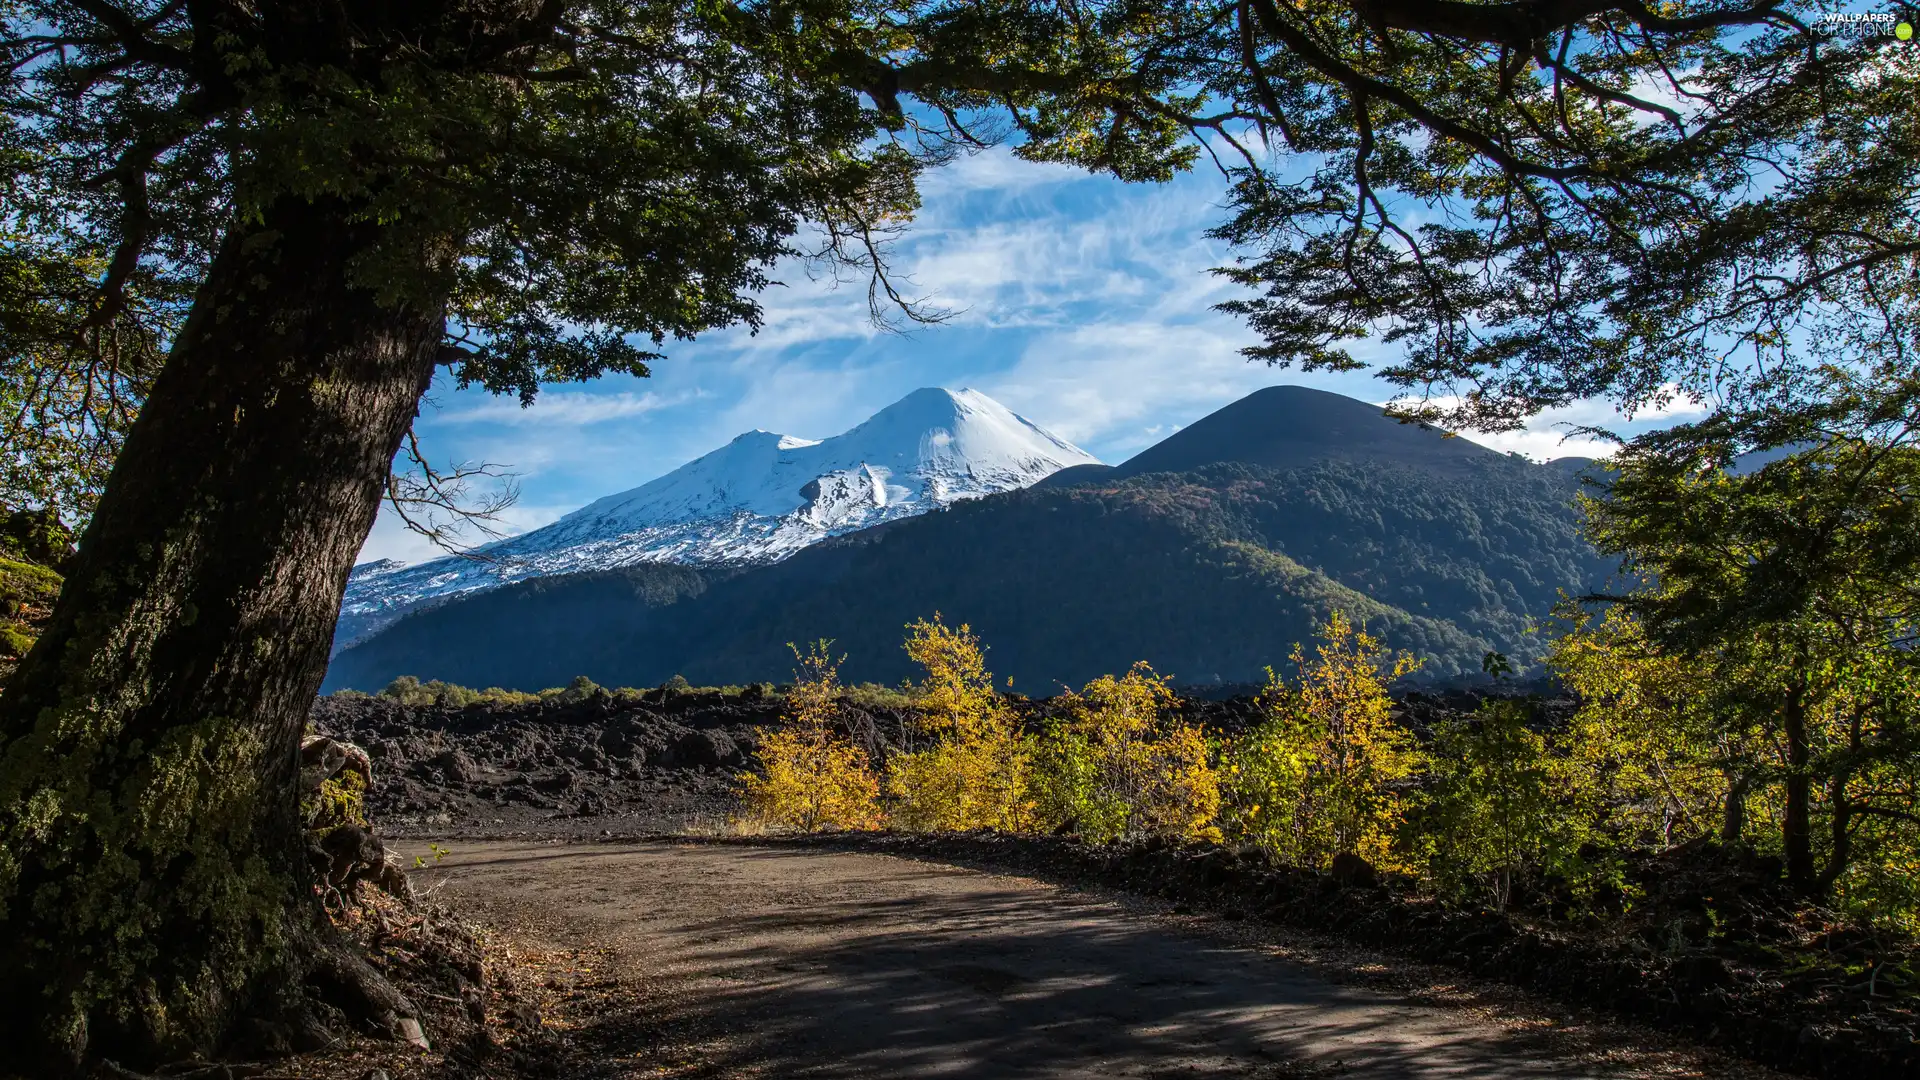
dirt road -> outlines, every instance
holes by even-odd
[[[1502,1022],[1478,1010],[1406,999],[1385,991],[1335,982],[1265,951],[1239,926],[1156,913],[1146,904],[1001,876],[878,855],[695,843],[556,844],[444,841],[450,853],[422,877],[458,910],[524,941],[604,950],[592,979],[611,979],[647,1001],[648,1024],[679,1033],[684,1045],[670,1054],[699,1074],[731,1077],[1190,1078],[1486,1078],[1742,1075],[1610,1054],[1540,1023]],[[639,1063],[655,1036],[606,1043]]]

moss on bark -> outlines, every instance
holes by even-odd
[[[391,307],[352,283],[349,267],[374,228],[347,211],[294,200],[270,212],[255,231],[230,237],[123,451],[42,636],[0,696],[0,972],[0,1039],[35,1076],[74,1068],[91,1055],[138,1066],[217,1052],[240,1018],[296,1002],[299,980],[313,967],[359,971],[330,950],[306,852],[296,788],[300,739],[322,673],[345,578],[375,514],[388,465],[426,386],[445,323],[439,311]]]

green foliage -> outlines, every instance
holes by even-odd
[[[1184,133],[1234,145],[1217,108],[1306,157],[1309,178],[1290,184],[1249,156],[1226,237],[1254,253],[1228,275],[1263,295],[1243,304],[1273,361],[1347,367],[1343,341],[1378,331],[1412,358],[1387,373],[1407,386],[1465,385],[1468,409],[1499,422],[1529,408],[1602,393],[1637,404],[1723,382],[1728,343],[1751,347],[1767,372],[1809,348],[1857,356],[1910,343],[1916,137],[1911,56],[1878,39],[1826,42],[1775,6],[1690,12],[1546,6],[1518,21],[1506,6],[1309,3],[1095,4],[513,2],[257,11],[246,5],[37,1],[6,5],[4,281],[3,403],[18,423],[1,461],[30,500],[87,499],[128,408],[94,412],[99,386],[137,403],[151,354],[218,250],[269,258],[282,238],[261,223],[297,215],[339,227],[348,281],[387,304],[450,315],[445,364],[457,382],[531,400],[542,383],[645,370],[664,341],[760,318],[755,296],[808,222],[819,227],[813,255],[868,275],[877,305],[896,295],[879,262],[886,237],[918,207],[917,173],[980,141],[977,113],[991,108],[1022,133],[1020,155],[1160,181],[1196,157]],[[281,753],[246,716],[142,714],[186,669],[140,656],[123,679],[76,656],[59,677],[74,689],[8,732],[0,784],[0,905],[28,888],[48,939],[7,946],[24,984],[52,986],[49,1045],[83,1049],[90,1016],[122,1019],[180,1058],[213,1047],[247,980],[266,970],[291,885],[261,868],[259,762]],[[1903,825],[1883,793],[1905,784],[1905,656],[1854,642],[1888,621],[1882,600],[1817,574],[1733,640],[1759,642],[1736,666],[1783,676],[1754,690],[1779,706],[1783,844],[1796,880],[1851,888],[1854,850]],[[1019,748],[995,712],[934,707],[951,721],[928,752],[961,754],[962,820],[1012,822],[1024,813]],[[273,325],[283,311],[192,310],[217,355],[224,325]],[[1814,782],[1827,783],[1833,839],[1825,873],[1811,866]],[[152,429],[206,446],[209,422],[185,409]],[[1362,842],[1382,813],[1335,813],[1337,842]],[[270,394],[308,387],[297,359],[259,374]],[[1708,592],[1766,598],[1737,566]],[[1689,116],[1635,95],[1665,78]],[[199,930],[194,949],[160,932],[182,923]],[[1792,506],[1754,490],[1750,510]]]
[[[1388,463],[1325,461],[1287,471],[1224,465],[1201,469],[1192,479],[1230,495],[1219,530],[1225,540],[1229,529],[1322,574],[1381,608],[1379,615],[1338,597],[1315,615],[1322,622],[1334,607],[1365,618],[1377,632],[1447,672],[1480,672],[1487,647],[1474,648],[1473,638],[1495,647],[1523,670],[1534,668],[1543,649],[1530,627],[1550,612],[1563,591],[1579,591],[1601,582],[1614,568],[1582,534],[1582,516],[1570,505],[1580,484],[1563,470],[1491,457],[1444,470],[1422,460]],[[1401,628],[1417,620],[1444,620],[1457,633],[1450,639],[1432,629]]]
[[[1378,866],[1398,862],[1394,845],[1405,810],[1404,781],[1418,769],[1422,758],[1409,733],[1391,721],[1388,684],[1417,668],[1407,654],[1387,659],[1379,642],[1337,611],[1320,630],[1321,641],[1311,659],[1299,645],[1293,655],[1299,681],[1290,684],[1269,671],[1264,720],[1233,744],[1228,754],[1228,820],[1235,831],[1296,866],[1325,867],[1340,853],[1357,855]]]
[[[489,687],[477,692],[477,700],[494,703],[505,706],[513,706],[527,704],[542,698],[544,693],[534,694],[497,687]],[[456,693],[466,688],[449,688]]]
[[[385,697],[406,704],[432,704],[432,697],[421,698],[422,685],[416,676],[407,675],[397,677],[381,690],[378,696]]]
[[[459,708],[480,702],[512,707],[547,700],[573,705],[602,693],[622,702],[639,702],[665,691],[673,696],[702,695],[719,698],[732,697],[754,700],[776,696],[777,688],[769,682],[743,686],[696,687],[683,678],[676,677],[654,690],[625,687],[609,690],[586,676],[577,676],[565,687],[550,687],[533,692],[505,689],[494,685],[481,690],[436,679],[424,682],[411,675],[394,678],[376,695],[414,706],[443,706]],[[905,706],[914,700],[898,691],[868,686],[839,689],[844,699],[870,707]],[[332,691],[330,696],[350,700],[370,696],[356,689],[343,688]]]
[[[916,707],[919,701],[917,691],[911,687],[893,687],[869,682],[843,688],[843,694],[848,702],[869,709],[910,709]]]
[[[1128,179],[1164,179],[1194,158],[1178,123],[1150,107],[1184,78],[1177,70],[1137,71],[1146,25],[1124,15],[993,4],[958,13],[928,3],[753,5],[573,0],[530,9],[510,4],[424,8],[391,18],[280,22],[220,16],[179,6],[139,5],[122,21],[86,4],[18,3],[6,7],[4,46],[21,87],[8,97],[9,224],[50,242],[40,277],[61,270],[77,287],[52,292],[69,306],[48,316],[58,337],[79,327],[100,292],[122,311],[149,294],[176,301],[153,265],[196,279],[230,225],[243,229],[284,199],[332,207],[381,229],[353,272],[392,301],[450,305],[457,381],[531,400],[541,383],[647,370],[651,344],[761,317],[755,298],[778,257],[799,253],[873,272],[880,244],[918,207],[917,174],[991,132],[965,117],[981,109],[1011,110],[1024,133],[1021,155],[1105,170]],[[790,240],[806,221],[822,227],[821,245],[803,253]],[[65,167],[74,160],[114,163],[94,174]]]
[[[539,695],[542,700],[551,700],[566,704],[576,704],[606,693],[604,689],[587,676],[578,674],[565,688],[542,690]]]
[[[229,222],[249,223],[277,200],[334,201],[386,231],[355,272],[396,298],[452,299],[462,381],[529,398],[541,382],[644,369],[653,343],[760,316],[752,297],[805,220],[825,227],[814,253],[873,272],[875,247],[919,207],[918,173],[1010,127],[1021,155],[1156,182],[1190,166],[1204,146],[1231,173],[1233,217],[1218,232],[1248,255],[1221,272],[1256,295],[1229,303],[1265,338],[1254,357],[1313,368],[1358,366],[1347,343],[1377,334],[1406,351],[1384,374],[1407,387],[1468,385],[1461,409],[1495,426],[1572,398],[1601,395],[1639,405],[1725,377],[1723,342],[1747,343],[1769,362],[1908,333],[1917,146],[1910,50],[1892,39],[1823,37],[1800,2],[1681,16],[1647,7],[1541,9],[1519,20],[1509,10],[1311,2],[1093,4],[927,3],[676,4],[572,0],[533,8],[422,9],[403,18],[281,24],[215,17],[197,8],[142,3],[120,20],[91,5],[22,2],[9,7],[4,41],[22,90],[8,98],[11,225],[31,238],[21,295],[54,298],[56,339],[87,321],[90,290],[39,281],[105,282],[110,310],[174,312]],[[113,161],[98,177],[64,165]],[[1749,180],[1756,169],[1779,177],[1761,192]]]
[[[71,710],[7,744],[0,775],[0,921],[14,917],[29,905],[42,916],[43,935],[5,937],[9,970],[52,986],[55,972],[65,972],[61,996],[47,1007],[45,1031],[67,1046],[84,1037],[95,1012],[131,1024],[163,1054],[206,1044],[225,1024],[227,1003],[280,962],[287,940],[286,905],[292,883],[256,853],[252,840],[270,806],[259,787],[260,737],[230,717],[210,716],[148,742],[139,768],[125,772],[118,787],[104,789],[95,781],[98,757],[116,752],[117,716]],[[199,957],[182,959],[178,934],[183,925],[226,962],[214,967]],[[121,1012],[122,1002],[145,1002],[139,1014]],[[121,856],[101,860],[102,849]]]
[[[1095,842],[1109,842],[1125,834],[1128,806],[1104,786],[1104,764],[1092,738],[1067,723],[1055,722],[1029,741],[1030,780],[1029,790],[1034,802],[1033,819],[1040,828],[1074,833]]]
[[[1429,879],[1448,894],[1506,909],[1518,887],[1542,875],[1583,882],[1594,876],[1579,853],[1597,835],[1591,826],[1595,814],[1588,788],[1549,746],[1548,738],[1533,728],[1532,710],[1524,701],[1494,700],[1483,704],[1476,714],[1442,724],[1426,752],[1426,781],[1408,825],[1408,839]]]
[[[599,688],[588,680],[584,692],[578,689],[582,676],[571,687],[546,690],[536,694],[491,687],[477,691],[467,687],[436,680],[421,683],[416,676],[399,676],[376,695],[411,706],[420,707],[437,706],[459,708],[482,702],[506,706],[522,705],[541,700],[581,701]],[[349,691],[335,691],[336,696],[353,693]]]
[[[1910,670],[1874,670],[1872,649],[1840,650],[1810,669],[1799,656],[1765,647],[1764,640],[1740,639],[1709,650],[1683,652],[1659,646],[1638,619],[1618,608],[1601,619],[1582,619],[1560,643],[1557,661],[1582,702],[1565,739],[1571,764],[1599,807],[1594,824],[1618,850],[1655,850],[1696,837],[1710,837],[1785,857],[1796,883],[1863,922],[1896,928],[1909,935],[1920,929],[1920,910],[1910,871],[1920,852],[1920,823],[1909,815],[1920,772],[1920,746],[1908,737],[1914,689]],[[1800,871],[1792,873],[1795,835],[1801,838]]]
[[[1666,729],[1687,732],[1695,758],[1719,770],[1726,794],[1723,835],[1742,836],[1749,814],[1765,822],[1795,884],[1811,896],[1830,896],[1856,911],[1892,914],[1909,902],[1906,869],[1920,846],[1920,818],[1913,810],[1920,787],[1920,662],[1912,645],[1920,614],[1920,447],[1915,444],[1920,382],[1829,370],[1803,395],[1760,414],[1721,414],[1648,437],[1621,455],[1611,484],[1590,504],[1596,537],[1652,583],[1622,601],[1622,622],[1590,634],[1606,645],[1637,644],[1637,661],[1707,690],[1704,701],[1680,708],[1654,705]],[[1737,453],[1771,451],[1756,468],[1728,468]]]
[[[21,145],[19,135],[0,134],[0,158],[7,166],[6,212],[0,214],[0,403],[0,506],[49,510],[75,524],[89,516],[127,432],[163,360],[166,344],[184,316],[192,282],[176,268],[151,263],[131,270],[113,309],[97,307],[97,285],[109,273],[113,252],[104,237],[88,234],[78,220],[34,213],[52,208],[39,201],[47,192],[21,190],[24,178],[52,166],[39,151]]]
[[[1239,170],[1231,220],[1215,234],[1247,251],[1221,274],[1260,295],[1222,306],[1245,316],[1264,340],[1247,354],[1271,363],[1340,370],[1367,366],[1354,341],[1377,337],[1402,348],[1380,372],[1400,387],[1450,396],[1444,410],[1495,428],[1576,399],[1602,396],[1635,410],[1687,392],[1745,405],[1772,375],[1840,355],[1855,363],[1876,347],[1911,353],[1915,323],[1914,255],[1920,248],[1920,126],[1910,108],[1920,84],[1910,45],[1885,36],[1829,36],[1814,3],[1611,7],[1596,18],[1588,6],[1502,6],[1257,1],[1212,9],[1234,25],[1184,43],[1205,52],[1204,89],[1261,119],[1299,169],[1266,169],[1257,157]]]
[[[1161,834],[1181,839],[1218,840],[1219,779],[1212,766],[1210,748],[1198,728],[1171,720],[1174,697],[1166,679],[1141,662],[1122,677],[1102,676],[1065,700],[1070,718],[1053,724],[1029,745],[1030,789],[1035,804],[1034,817],[1038,827],[1070,831],[1099,843]]]
[[[1575,900],[1594,900],[1603,889],[1616,896],[1626,855],[1665,846],[1637,831],[1661,792],[1639,781],[1655,775],[1668,779],[1672,757],[1635,760],[1644,745],[1584,715],[1562,732],[1540,727],[1528,701],[1490,699],[1473,715],[1442,721],[1424,746],[1392,718],[1388,685],[1415,667],[1408,655],[1389,659],[1378,641],[1337,613],[1324,625],[1312,657],[1296,646],[1297,682],[1271,675],[1264,699],[1266,717],[1224,747],[1222,830],[1228,838],[1257,843],[1286,864],[1324,870],[1342,853],[1360,856],[1375,867],[1410,873],[1450,900],[1503,907],[1540,884],[1569,889]]]
[[[14,510],[0,519],[0,549],[11,557],[59,571],[63,568],[74,553],[75,535],[52,506],[44,506],[36,509],[23,508]]]
[[[63,579],[54,567],[63,564],[71,552],[71,535],[51,510],[18,510],[0,520],[0,681],[4,681],[18,660],[30,650],[63,587]]]
[[[371,827],[365,808],[366,786],[364,777],[358,769],[348,768],[323,781],[318,790],[306,799],[302,807],[302,815],[310,832],[321,833],[349,825],[365,828]]]
[[[0,557],[0,626],[30,643],[34,636],[31,626],[37,614],[43,614],[58,595],[62,585],[61,576],[46,567]],[[11,659],[25,654],[23,650],[6,654]]]
[[[1643,626],[1623,609],[1615,608],[1598,618],[1577,611],[1554,647],[1553,667],[1580,704],[1563,737],[1572,782],[1589,793],[1600,829],[1622,850],[1653,850],[1715,833],[1726,843],[1740,842],[1746,835],[1748,801],[1758,803],[1765,794],[1756,765],[1758,730],[1741,722],[1738,699],[1752,672],[1717,670],[1663,652],[1647,639]]]
[[[37,637],[16,625],[0,624],[0,661],[15,660],[27,654]],[[4,573],[4,568],[0,568],[0,573]]]

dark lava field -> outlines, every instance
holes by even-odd
[[[638,695],[597,691],[576,700],[551,699],[523,704],[407,705],[386,697],[332,696],[318,698],[310,715],[314,731],[364,747],[372,760],[374,784],[369,801],[370,815],[387,835],[595,835],[607,829],[623,834],[721,831],[736,808],[737,776],[749,767],[761,730],[782,724],[783,698],[775,694],[661,688]],[[898,744],[909,710],[847,700],[842,720],[878,761]],[[1182,717],[1225,735],[1242,729],[1260,713],[1257,699],[1244,695],[1222,699],[1182,699]],[[1443,713],[1472,708],[1478,699],[1470,692],[1406,695],[1395,711],[1416,732]],[[1031,725],[1058,712],[1059,699],[1012,700]]]

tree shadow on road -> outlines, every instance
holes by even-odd
[[[1336,984],[1253,950],[1116,913],[1091,898],[1014,888],[869,899],[857,872],[836,892],[810,887],[743,896],[738,909],[678,926],[671,960],[675,1029],[700,1034],[708,1075],[788,1077],[938,1077],[971,1080],[1030,1077],[1485,1077],[1494,1080],[1608,1075],[1549,1057],[1539,1038],[1451,1010],[1406,1003],[1374,991]],[[658,1036],[657,1024],[616,1013],[587,1019],[575,1034],[584,1047],[630,1059]]]

